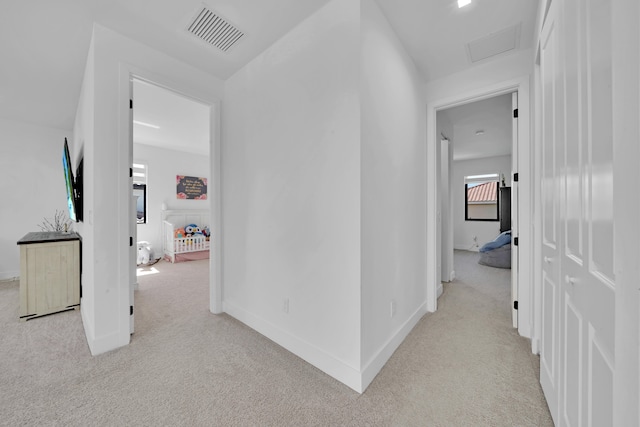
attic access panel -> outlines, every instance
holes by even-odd
[[[518,24],[467,43],[467,49],[468,57],[471,63],[476,63],[495,56],[517,49],[520,44],[521,23]]]

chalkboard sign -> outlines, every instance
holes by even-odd
[[[207,200],[207,178],[195,177],[178,175],[176,176],[177,190],[177,199],[182,199]]]

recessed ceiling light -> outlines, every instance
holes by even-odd
[[[484,130],[477,130],[475,134],[477,136],[483,135],[485,133]]]
[[[133,123],[136,124],[143,126],[149,127],[155,129],[159,129],[159,126],[154,125],[143,122],[138,121],[134,120]]]
[[[470,4],[471,2],[471,0],[458,0],[458,7],[461,8]]]

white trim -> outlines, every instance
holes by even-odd
[[[418,308],[387,341],[380,349],[367,363],[363,365],[361,376],[362,393],[367,388],[384,366],[396,350],[426,313],[427,313],[425,301]]]
[[[426,313],[426,303],[421,304],[408,320],[404,322],[369,361],[359,370],[348,363],[332,355],[294,335],[228,301],[224,301],[224,311],[282,347],[303,359],[315,367],[359,393],[363,393],[403,341]]]
[[[218,99],[214,99],[211,104],[210,133],[211,143],[209,152],[210,168],[210,178],[208,189],[210,193],[210,201],[211,219],[210,223],[211,231],[210,260],[210,292],[209,309],[214,314],[219,314],[223,313],[223,303],[224,299],[223,288],[224,284],[222,255],[223,231],[222,204],[222,178],[221,141],[221,101]]]
[[[530,212],[532,216],[533,242],[531,260],[531,277],[532,283],[542,283],[542,246],[541,233],[542,227],[541,194],[541,179],[533,179],[531,199],[533,201]],[[539,61],[534,66],[533,80],[534,90],[533,96],[534,104],[532,134],[532,152],[530,161],[533,165],[531,171],[534,177],[542,177],[542,140],[541,136],[542,122],[542,107],[541,103],[542,91]],[[532,286],[531,298],[533,299],[531,316],[532,332],[532,352],[539,355],[541,351],[542,309],[542,286]]]
[[[110,351],[116,348],[129,344],[129,326],[127,323],[126,340],[123,341],[123,335],[120,330],[104,335],[97,337],[92,334],[95,329],[91,316],[88,316],[86,312],[86,307],[81,304],[80,308],[81,316],[83,322],[85,334],[91,355],[94,356]]]
[[[240,321],[259,333],[263,335],[265,339],[271,340],[285,349],[296,355],[359,393],[364,391],[362,380],[362,376],[358,369],[315,346],[248,311],[226,300],[223,305],[224,311],[234,318]]]
[[[634,196],[640,183],[640,148],[638,144],[640,137],[640,79],[640,31],[637,25],[640,14],[640,5],[637,0],[612,0],[612,73],[613,159],[614,263],[614,270],[616,279],[615,298],[615,365],[613,399],[613,425],[640,425],[640,289],[638,281],[640,274],[640,258],[638,248],[640,233],[640,223],[637,218],[640,201]]]

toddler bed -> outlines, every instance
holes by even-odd
[[[184,261],[209,258],[209,252],[210,242],[206,232],[210,219],[210,211],[205,209],[200,210],[166,210],[162,211],[162,225],[163,251],[165,259],[174,263],[177,261]],[[187,231],[191,232],[195,230],[185,230],[188,226],[194,224],[198,226],[201,234],[188,235]]]

